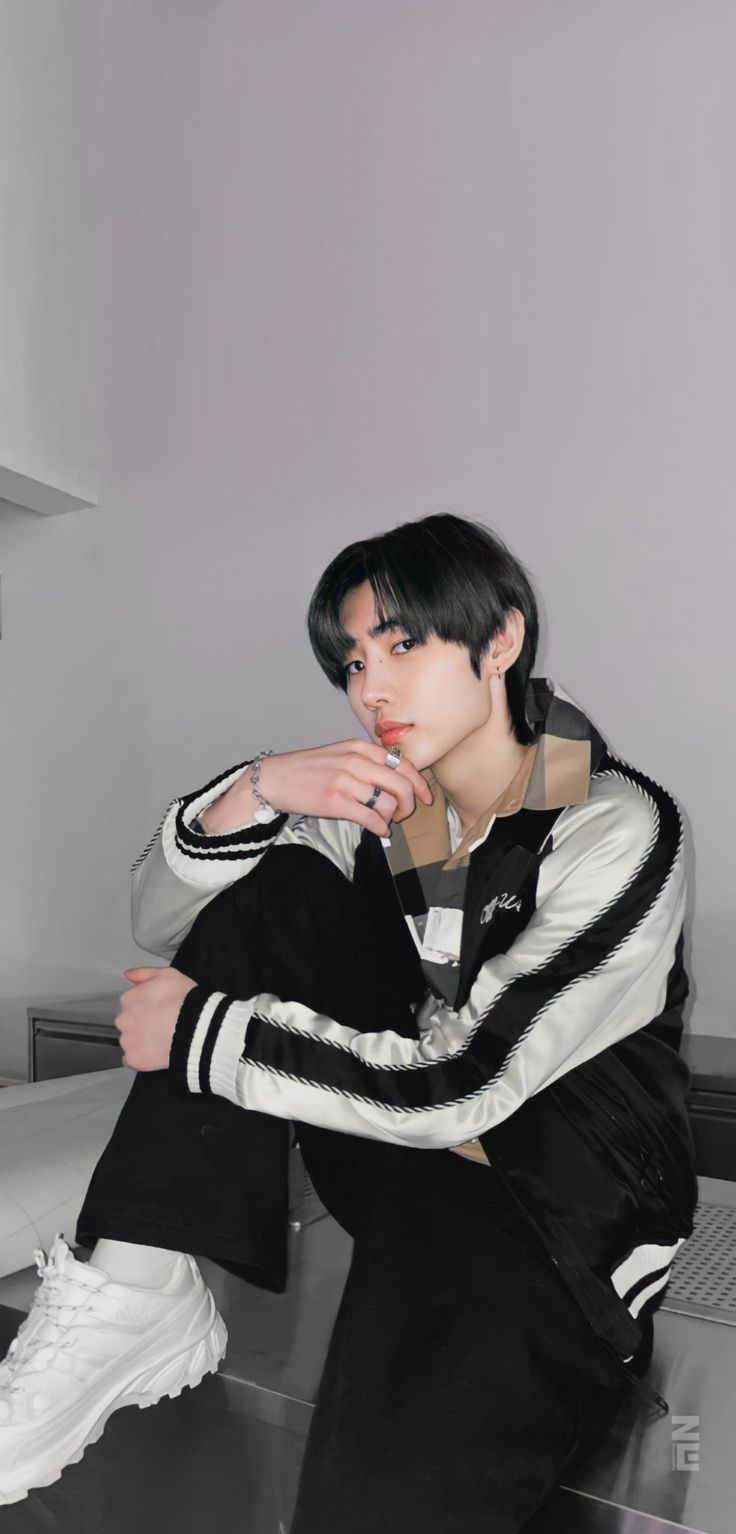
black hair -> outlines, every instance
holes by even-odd
[[[480,523],[443,511],[395,527],[386,532],[350,544],[334,558],[323,573],[311,597],[306,621],[310,644],[321,669],[333,685],[347,691],[346,657],[353,646],[340,621],[340,607],[348,591],[368,580],[373,591],[379,622],[396,617],[407,634],[423,643],[431,635],[466,646],[474,675],[480,679],[480,659],[497,632],[504,628],[511,608],[517,608],[526,620],[522,651],[506,674],[507,697],[515,735],[520,744],[531,744],[535,736],[526,719],[525,698],[538,644],[539,620],[536,599],[525,568],[499,537]]]

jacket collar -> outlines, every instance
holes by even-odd
[[[546,677],[533,677],[529,681],[525,698],[526,719],[534,737],[512,781],[471,827],[460,846],[452,854],[445,794],[429,767],[421,772],[433,790],[434,800],[429,806],[419,802],[410,818],[395,827],[392,838],[383,844],[393,876],[437,864],[446,870],[467,867],[472,851],[484,841],[496,818],[514,816],[522,810],[545,811],[587,801],[590,779],[605,749],[605,743],[591,721],[563,687]]]

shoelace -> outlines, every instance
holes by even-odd
[[[32,1310],[22,1323],[17,1334],[0,1366],[0,1391],[21,1392],[23,1387],[15,1378],[7,1386],[2,1382],[2,1372],[6,1369],[11,1374],[22,1371],[30,1361],[30,1373],[34,1368],[33,1361],[40,1350],[50,1348],[55,1354],[73,1347],[77,1339],[73,1336],[57,1339],[39,1336],[25,1340],[24,1335],[32,1320],[40,1312],[50,1320],[54,1326],[60,1326],[55,1316],[61,1311],[69,1308],[69,1301],[60,1300],[59,1271],[54,1264],[50,1263],[42,1249],[34,1249],[38,1276],[44,1281],[34,1297]],[[87,1288],[79,1281],[67,1274],[66,1283],[76,1283],[78,1287]],[[94,1291],[88,1291],[89,1299]]]

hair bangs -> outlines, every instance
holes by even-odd
[[[402,560],[390,546],[380,550],[370,550],[366,562],[366,577],[373,593],[378,621],[393,617],[416,639],[424,642],[434,630],[434,608],[418,562],[414,560]]]

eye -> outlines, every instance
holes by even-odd
[[[396,642],[392,647],[392,651],[400,645],[408,645],[413,647],[417,645],[418,641],[408,636],[407,638]],[[343,671],[346,677],[357,675],[358,673],[351,671],[350,667],[363,663],[358,660],[349,662],[343,667]]]

